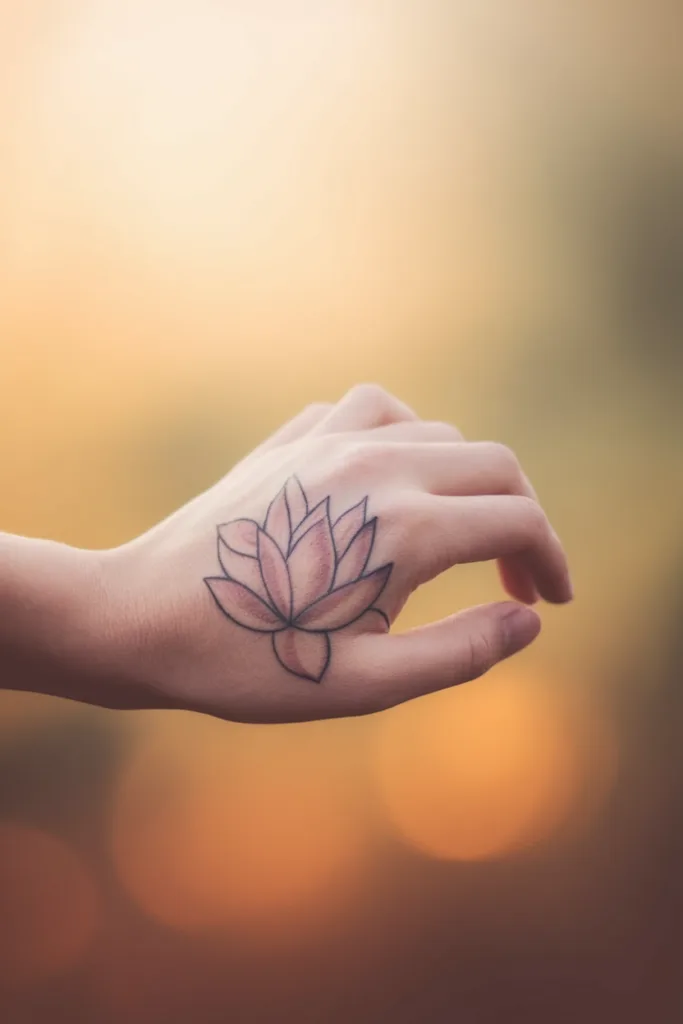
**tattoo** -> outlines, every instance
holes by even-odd
[[[233,622],[251,631],[270,635],[273,652],[282,667],[294,675],[320,683],[330,663],[331,651],[330,633],[344,629],[370,611],[380,614],[389,629],[388,617],[374,605],[389,581],[393,562],[367,572],[375,540],[377,518],[367,519],[367,497],[341,514],[333,523],[330,517],[330,495],[311,508],[299,479],[292,475],[270,504],[263,524],[244,517],[218,526],[218,559],[224,575],[204,579],[219,609]]]

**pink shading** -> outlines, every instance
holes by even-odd
[[[371,607],[357,620],[359,624],[362,623],[364,631],[378,633],[388,633],[390,629],[390,625],[388,619],[383,612],[379,609]]]
[[[257,558],[238,553],[220,539],[218,549],[220,564],[227,577],[235,581],[243,584],[255,593],[265,602],[269,603],[269,597],[263,581],[261,567]]]
[[[365,499],[350,508],[337,519],[333,527],[333,536],[338,557],[344,554],[349,543],[361,528],[365,522],[367,499]]]
[[[317,682],[321,679],[329,661],[330,651],[330,642],[328,636],[324,633],[307,633],[292,628],[273,634],[273,645],[280,662],[292,673]]]
[[[376,519],[372,519],[361,528],[352,540],[338,564],[334,582],[335,589],[359,578],[362,574],[367,564],[374,540],[376,524]]]
[[[253,521],[248,519],[238,519],[218,527],[219,537],[236,552],[252,557],[256,557],[257,524]]]
[[[239,583],[219,577],[207,578],[206,582],[219,606],[230,618],[238,624],[254,630],[269,632],[283,628],[284,624],[282,620],[265,602]]]
[[[390,563],[371,573],[328,594],[306,608],[296,619],[295,624],[299,629],[318,630],[330,630],[342,628],[356,619],[373,605],[385,586],[392,568]]]
[[[332,525],[329,495],[309,511],[307,497],[297,477],[290,476],[267,510],[263,527],[252,520],[240,519],[218,527],[218,557],[225,577],[212,577],[205,580],[218,606],[234,623],[272,636],[273,652],[287,672],[319,683],[329,666],[331,647],[330,633],[362,620],[373,633],[390,628],[385,614],[373,606],[385,588],[393,567],[390,563],[366,574],[375,539],[376,519],[367,520],[367,497],[345,511]]]
[[[277,544],[283,554],[287,554],[289,548],[291,533],[291,526],[289,512],[285,495],[285,487],[283,487],[272,502],[268,510],[264,526],[265,531]]]
[[[329,591],[333,581],[335,570],[335,554],[329,518],[326,514],[306,532],[293,549],[288,561],[293,599],[292,616],[295,617],[302,610]]]
[[[290,513],[290,524],[293,532],[305,517],[308,510],[307,501],[300,483],[296,477],[290,477],[285,486],[285,490]]]
[[[292,605],[292,593],[289,574],[284,557],[280,549],[273,539],[264,530],[259,530],[257,543],[258,559],[264,584],[272,605],[286,621],[290,618]]]
[[[317,504],[304,518],[294,531],[293,529],[290,548],[293,548],[305,533],[316,523],[322,519],[329,516],[329,499],[327,498]]]

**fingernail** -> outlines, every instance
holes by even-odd
[[[504,634],[504,652],[506,657],[511,655],[521,650],[534,640],[540,631],[541,623],[539,616],[529,608],[521,606],[517,606],[505,613],[502,618],[502,623]]]

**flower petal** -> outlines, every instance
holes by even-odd
[[[263,583],[270,599],[270,603],[286,621],[290,620],[292,608],[292,592],[288,567],[280,548],[272,538],[263,530],[259,529],[257,539],[257,549]]]
[[[225,615],[241,626],[258,632],[271,632],[282,629],[285,625],[283,621],[264,601],[242,584],[220,577],[214,577],[204,579],[214,599]]]
[[[272,640],[274,652],[280,663],[286,670],[296,675],[319,683],[329,663],[331,647],[329,638],[326,633],[307,633],[291,628],[273,634]]]
[[[269,596],[263,581],[260,564],[257,558],[237,552],[219,537],[218,550],[218,556],[220,564],[227,577],[246,586],[265,602],[270,603]]]
[[[269,506],[265,520],[264,529],[277,544],[283,554],[287,554],[289,548],[291,535],[291,523],[285,488],[284,486],[278,493]]]
[[[357,619],[374,604],[386,585],[394,563],[389,563],[373,572],[326,595],[302,611],[294,623],[299,629],[316,630],[332,630],[341,629]]]
[[[365,523],[367,511],[367,496],[364,499],[344,512],[335,522],[333,526],[333,532],[337,556],[341,558],[352,539]]]
[[[388,617],[385,612],[375,607],[371,607],[364,612],[357,621],[361,623],[365,632],[386,633],[390,631],[391,625]]]
[[[219,526],[218,531],[219,537],[236,552],[256,558],[256,540],[258,525],[255,521],[245,518],[241,518]]]
[[[285,486],[286,496],[290,514],[291,529],[294,530],[302,521],[308,513],[308,504],[307,499],[300,482],[296,476],[292,476],[288,480]]]
[[[377,519],[373,518],[360,528],[349,544],[344,554],[338,562],[334,583],[335,589],[359,578],[364,571],[369,559],[374,541]]]
[[[309,605],[330,591],[334,577],[336,562],[330,522],[326,515],[320,519],[302,536],[293,549],[288,560],[288,564],[292,588],[292,618]]]
[[[304,534],[317,522],[326,516],[329,516],[329,496],[321,501],[311,509],[300,523],[297,528],[293,530],[290,545],[290,552]]]

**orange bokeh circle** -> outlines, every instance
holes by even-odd
[[[483,860],[505,856],[547,838],[575,811],[589,808],[613,781],[616,764],[616,743],[608,724],[591,703],[579,701],[562,686],[551,688],[539,678],[503,666],[484,680],[433,695],[390,711],[379,724],[376,752],[376,776],[387,815],[402,838],[422,852],[438,858],[458,860]]]
[[[79,961],[92,939],[98,919],[98,902],[96,888],[85,864],[74,850],[57,837],[28,826],[0,823],[0,979],[4,984],[26,984],[63,973]]]
[[[126,767],[118,785],[113,812],[112,848],[115,866],[122,884],[147,913],[173,927],[192,931],[218,926],[228,921],[277,917],[288,922],[303,909],[322,905],[337,897],[358,868],[363,856],[363,829],[349,790],[327,762],[298,742],[300,727],[253,729],[199,717],[185,720],[183,728],[159,727],[146,736]]]

